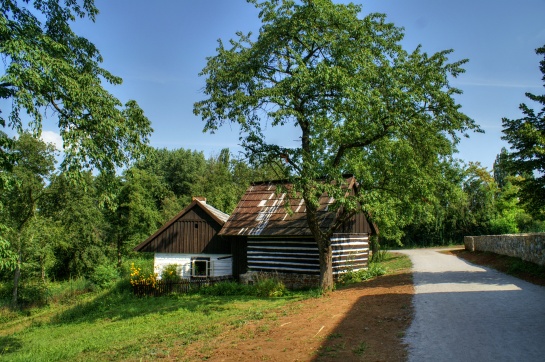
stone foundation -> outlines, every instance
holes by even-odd
[[[545,265],[545,233],[534,233],[530,234],[517,234],[501,235],[479,236],[465,236],[464,241],[465,249],[471,251],[486,251],[519,258],[526,261],[541,265]]]
[[[288,289],[297,290],[295,289],[313,288],[319,286],[319,275],[307,274],[289,273],[267,272],[253,272],[251,271],[240,275],[240,282],[246,284],[253,284],[259,278],[268,277],[272,277],[280,279]]]

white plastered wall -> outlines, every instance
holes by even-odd
[[[215,277],[228,276],[232,275],[232,258],[230,254],[181,254],[159,253],[155,253],[154,260],[154,271],[160,278],[163,268],[168,265],[174,264],[178,265],[178,272],[182,278],[191,278],[191,262],[192,258],[201,257],[210,258],[210,277]]]

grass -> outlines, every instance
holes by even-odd
[[[361,342],[357,347],[352,350],[354,354],[359,355],[357,356],[362,356],[367,349],[368,347],[366,343],[365,342]]]
[[[409,257],[405,255],[399,254],[394,253],[396,252],[388,252],[386,256],[382,262],[381,261],[381,266],[385,268],[387,272],[387,274],[409,269],[412,267],[412,264]]]
[[[176,295],[152,298],[137,298],[129,291],[122,288],[113,288],[108,290],[83,294],[61,302],[19,313],[3,309],[0,313],[0,357],[13,361],[102,360],[137,359],[151,359],[168,356],[173,346],[185,346],[195,341],[212,339],[226,329],[241,326],[251,321],[276,316],[273,312],[293,301],[308,297],[304,292],[279,298],[262,298],[247,296],[224,296]]]
[[[340,276],[338,282],[338,286],[347,285],[364,281],[383,275],[402,270],[410,269],[412,265],[409,258],[405,256],[382,250],[372,258],[367,270],[349,271]]]
[[[269,328],[269,323],[297,307],[295,301],[316,297],[320,294],[315,290],[297,292],[283,291],[271,295],[282,295],[272,298],[238,294],[237,286],[223,285],[213,292],[235,295],[213,295],[198,294],[140,298],[133,295],[126,280],[111,288],[102,290],[93,289],[82,279],[50,286],[51,294],[49,305],[15,312],[5,307],[0,309],[0,359],[15,361],[52,361],[67,360],[76,361],[99,360],[145,360],[171,357],[173,352],[178,358],[188,346],[197,341],[211,341],[224,331],[240,328],[253,321],[264,320],[263,328]],[[389,253],[380,267],[387,271],[392,271],[406,267],[408,260]],[[274,284],[260,295],[270,295],[271,290],[278,291],[278,285]],[[363,346],[355,346],[354,354],[364,353]],[[334,350],[350,348],[339,343]],[[333,339],[342,340],[341,336],[331,335]]]

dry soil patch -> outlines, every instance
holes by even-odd
[[[289,310],[279,311],[276,318],[266,318],[226,332],[210,344],[195,343],[180,356],[190,361],[202,360],[213,361],[346,361],[406,361],[406,350],[401,338],[411,322],[412,314],[411,302],[414,291],[410,272],[398,274],[384,276],[337,290],[322,298],[310,299],[291,304]]]

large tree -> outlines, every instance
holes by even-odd
[[[110,244],[114,247],[118,268],[121,267],[123,258],[137,245],[158,229],[161,223],[167,221],[161,219],[161,209],[165,200],[170,198],[174,195],[160,177],[155,174],[133,167],[125,172],[123,178],[118,179],[118,185],[115,197],[105,210],[106,217],[109,221],[109,228],[108,237]]]
[[[433,173],[441,157],[451,154],[460,134],[477,127],[472,120],[462,113],[453,96],[461,92],[449,85],[449,78],[463,72],[463,61],[448,63],[449,49],[430,56],[422,51],[420,46],[410,53],[402,49],[403,30],[387,22],[384,14],[373,14],[360,18],[361,7],[353,4],[335,4],[330,0],[305,0],[298,2],[287,0],[255,1],[262,24],[258,36],[240,33],[227,47],[220,40],[216,55],[210,57],[201,74],[206,77],[205,93],[207,98],[195,104],[194,112],[206,122],[205,129],[212,132],[225,123],[232,122],[240,125],[242,144],[252,161],[286,160],[296,191],[300,192],[306,203],[308,224],[318,245],[321,269],[321,285],[325,291],[333,287],[331,263],[332,253],[330,237],[345,219],[362,210],[377,219],[384,207],[376,196],[381,194],[369,195],[364,187],[375,187],[378,191],[395,186],[389,201],[390,208],[397,205],[396,197],[403,192],[395,183],[378,184],[378,178],[388,181],[397,169],[422,171],[422,176],[427,178]],[[337,224],[325,231],[320,229],[317,217],[318,201],[323,191],[335,198],[337,210],[343,215]],[[267,142],[264,131],[271,126],[285,127],[290,134],[295,126],[300,142],[294,147]],[[342,174],[353,171],[363,183],[363,192],[346,196]],[[406,191],[420,194],[427,186],[426,178]]]
[[[0,52],[4,65],[0,74],[0,98],[10,105],[7,116],[0,114],[0,127],[8,127],[21,131],[28,127],[36,134],[40,133],[44,118],[53,119],[57,124],[63,140],[65,156],[63,167],[70,170],[95,167],[104,171],[115,171],[115,167],[123,167],[132,157],[137,157],[145,151],[151,129],[150,123],[136,102],[131,100],[124,105],[103,87],[103,81],[115,85],[121,84],[122,80],[101,67],[102,58],[97,48],[86,39],[75,34],[69,26],[78,18],[86,17],[93,21],[98,12],[93,0],[32,0],[1,0],[0,5]],[[0,166],[9,166],[5,151],[9,144],[6,134],[0,130]]]
[[[524,115],[522,118],[512,120],[505,118],[502,119],[504,136],[502,138],[510,143],[513,151],[510,155],[510,167],[512,172],[523,176],[524,180],[520,182],[520,196],[522,200],[531,214],[540,219],[545,219],[545,95],[537,95],[527,92],[526,96],[532,101],[542,104],[542,109],[537,112],[523,103],[519,107]],[[536,49],[536,53],[544,57],[540,62],[540,69],[543,75],[542,79],[545,83],[545,45]]]
[[[103,208],[100,204],[104,202],[101,197],[103,193],[91,172],[82,172],[78,183],[74,183],[70,177],[62,173],[52,178],[44,196],[38,206],[42,217],[50,219],[52,223],[58,223],[61,229],[52,247],[55,258],[53,265],[49,268],[53,277],[59,279],[80,276],[89,276],[98,264],[99,266],[107,256],[107,245],[105,241],[106,230],[108,226],[103,214]]]
[[[54,169],[54,150],[52,145],[48,145],[27,133],[23,133],[18,139],[13,142],[10,155],[15,161],[12,170],[13,183],[11,187],[0,194],[0,205],[4,205],[0,217],[4,225],[11,231],[8,235],[13,254],[17,259],[14,266],[13,289],[13,306],[17,305],[18,297],[18,288],[24,260],[24,255],[29,246],[31,238],[24,239],[30,233],[23,233],[35,216],[39,200],[44,196],[46,183],[49,179]]]
[[[136,163],[135,167],[148,173],[159,177],[177,197],[182,199],[186,203],[190,202],[192,196],[199,196],[194,194],[199,187],[201,181],[201,177],[206,174],[207,170],[206,159],[203,152],[180,148],[181,149],[169,150],[165,148],[161,149],[154,149],[144,158]]]

